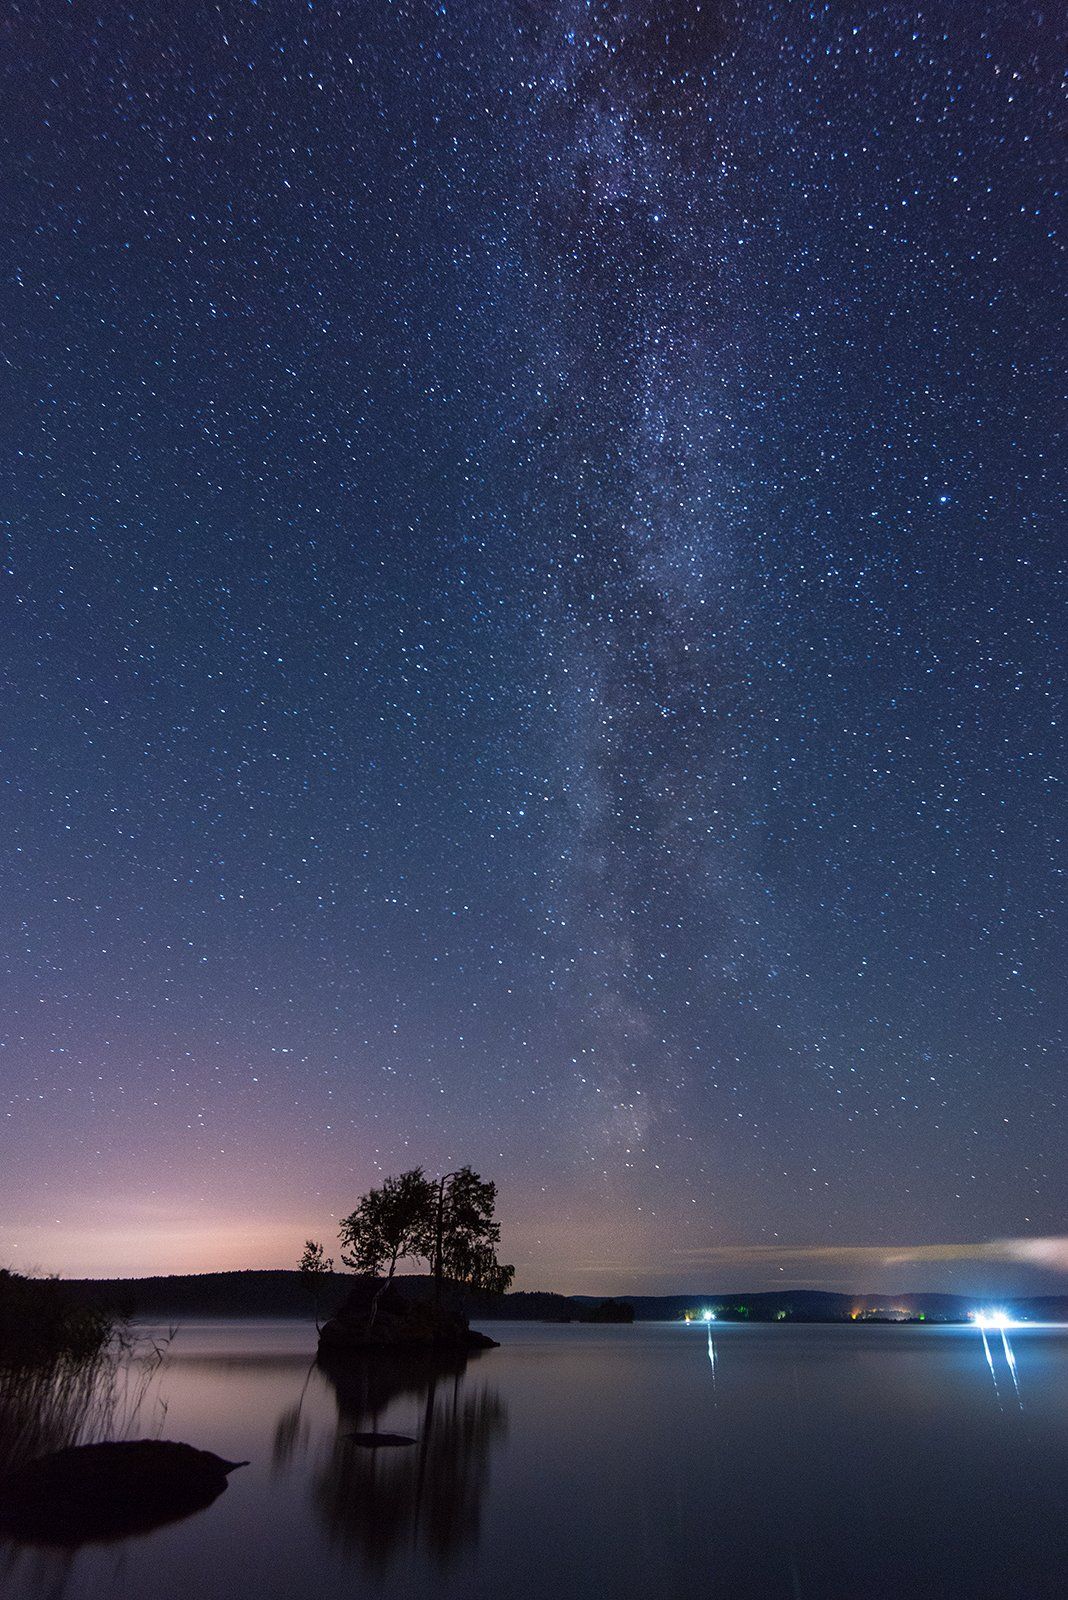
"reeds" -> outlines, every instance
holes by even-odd
[[[136,1340],[125,1326],[114,1327],[107,1343],[93,1352],[61,1353],[40,1361],[0,1362],[0,1478],[30,1459],[69,1446],[130,1437],[136,1428],[139,1437],[159,1436],[167,1407],[153,1389],[175,1329],[162,1339]]]

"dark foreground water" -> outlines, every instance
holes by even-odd
[[[465,1600],[619,1600],[623,1597],[904,1597],[1061,1597],[1068,1593],[1068,1331],[1034,1328],[992,1338],[987,1351],[974,1328],[768,1326],[703,1328],[658,1324],[606,1329],[513,1323],[492,1328],[503,1347],[470,1360],[462,1370],[397,1370],[332,1378],[311,1366],[315,1330],[289,1323],[246,1322],[183,1325],[134,1432],[154,1432],[250,1462],[209,1509],[149,1535],[65,1552],[0,1544],[0,1594],[24,1599],[297,1600],[338,1596],[456,1597]],[[413,1446],[366,1450],[349,1437],[372,1430],[413,1436]]]

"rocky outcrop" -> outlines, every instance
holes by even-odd
[[[371,1278],[357,1278],[345,1304],[320,1330],[319,1357],[334,1358],[347,1352],[388,1351],[465,1351],[496,1347],[497,1342],[470,1328],[464,1315],[451,1297],[410,1299],[392,1286]]]
[[[35,1459],[8,1476],[0,1486],[0,1531],[23,1541],[66,1546],[121,1538],[178,1520],[210,1505],[226,1487],[228,1474],[244,1462],[230,1462],[186,1444],[170,1441],[144,1440],[100,1443],[66,1449]]]

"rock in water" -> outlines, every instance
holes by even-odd
[[[359,1447],[372,1449],[384,1447],[399,1447],[413,1445],[416,1441],[413,1437],[390,1433],[374,1432],[354,1432],[345,1436],[351,1442]]]
[[[230,1462],[184,1443],[147,1440],[126,1442],[108,1442],[64,1449],[29,1462],[0,1482],[0,1531],[27,1542],[63,1545],[112,1540],[147,1531],[208,1507],[226,1487],[228,1473],[246,1462]]]
[[[348,1353],[380,1350],[422,1352],[459,1352],[496,1347],[496,1341],[468,1327],[467,1319],[456,1305],[430,1297],[416,1298],[400,1293],[395,1285],[370,1278],[357,1278],[345,1304],[320,1330],[319,1357],[332,1357]]]

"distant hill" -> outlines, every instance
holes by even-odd
[[[907,1314],[932,1320],[965,1321],[976,1307],[985,1303],[980,1297],[932,1292],[874,1295],[815,1290],[797,1290],[750,1293],[662,1296],[623,1296],[634,1307],[636,1320],[678,1319],[688,1312],[714,1311],[718,1319],[746,1321],[851,1321],[855,1312],[868,1316]],[[994,1300],[1020,1318],[1038,1321],[1068,1320],[1068,1295]]]
[[[264,1317],[311,1319],[314,1302],[306,1280],[295,1270],[257,1270],[189,1275],[160,1276],[136,1279],[64,1280],[68,1291],[80,1300],[135,1319],[223,1318]],[[320,1314],[324,1317],[333,1313],[349,1291],[348,1274],[323,1275],[319,1285]]]
[[[295,1270],[251,1270],[232,1272],[149,1277],[140,1279],[64,1280],[68,1292],[80,1303],[101,1307],[135,1319],[222,1318],[263,1317],[309,1319],[313,1314],[313,1298],[307,1281]],[[503,1295],[465,1295],[464,1302],[471,1314],[509,1319],[565,1321],[578,1316],[578,1307],[562,1295],[534,1292]],[[331,1316],[347,1296],[352,1282],[350,1274],[332,1273],[318,1279],[320,1316]],[[401,1294],[425,1296],[432,1282],[427,1276],[403,1275],[394,1280]]]
[[[310,1319],[314,1309],[306,1281],[293,1270],[263,1270],[133,1279],[67,1280],[66,1287],[77,1300],[142,1320],[261,1317]],[[950,1294],[850,1295],[817,1289],[779,1292],[615,1297],[633,1308],[636,1320],[677,1320],[687,1312],[713,1311],[720,1320],[763,1321],[847,1321],[855,1311],[871,1314],[905,1312],[930,1319],[963,1321],[976,1304],[976,1298]],[[471,1293],[463,1297],[468,1314],[483,1318],[564,1322],[582,1318],[602,1300],[596,1296],[565,1296],[549,1292],[515,1292],[500,1296]],[[1068,1321],[1068,1295],[1010,1299],[1004,1303],[1017,1316],[1032,1320]],[[349,1274],[332,1274],[321,1278],[319,1300],[321,1316],[329,1316],[346,1297],[350,1282]],[[431,1282],[426,1276],[401,1276],[395,1281],[401,1293],[424,1296]]]

